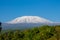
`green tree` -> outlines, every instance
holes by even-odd
[[[0,21],[0,33],[2,29],[2,25],[1,27],[2,23]]]
[[[59,40],[60,38],[60,25],[56,25],[55,28],[56,39]]]
[[[13,30],[15,31],[11,30],[13,31],[8,31],[4,33],[1,34],[0,37],[1,40],[46,40],[52,37],[53,35],[54,37],[55,30],[54,26],[53,26],[43,25],[45,26],[35,27],[31,29],[19,30]],[[59,30],[58,29],[58,31],[59,31]]]

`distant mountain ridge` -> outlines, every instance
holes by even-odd
[[[11,24],[18,23],[52,23],[52,21],[48,20],[38,16],[21,16],[23,17],[18,17],[15,19],[11,21],[7,22],[8,23],[13,23]]]
[[[43,25],[59,25],[60,23],[53,22],[44,18],[36,16],[21,16],[23,17],[19,17],[11,21],[4,23],[2,23],[2,30],[6,30],[13,29],[24,29],[28,28],[37,27]]]

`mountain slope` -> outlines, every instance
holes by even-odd
[[[13,29],[22,29],[31,28],[43,25],[55,25],[59,23],[55,23],[53,22],[48,20],[41,17],[35,16],[21,16],[23,17],[19,17],[11,21],[4,23],[2,23],[2,30]]]
[[[51,23],[53,22],[46,19],[36,16],[21,16],[23,17],[19,17],[11,21],[7,22],[8,23],[13,23],[11,24],[18,23]]]

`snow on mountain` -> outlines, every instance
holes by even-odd
[[[23,17],[19,17],[11,21],[7,22],[8,23],[14,24],[19,23],[52,23],[52,21],[50,21],[41,17],[37,16],[21,16]]]
[[[9,30],[14,29],[23,29],[36,27],[43,25],[49,25],[54,23],[51,21],[38,16],[21,16],[23,17],[19,17],[11,21],[4,23],[2,23],[2,30],[8,30],[11,29]]]

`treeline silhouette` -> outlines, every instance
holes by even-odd
[[[0,21],[0,33],[2,29],[2,25],[1,27],[2,23]]]

